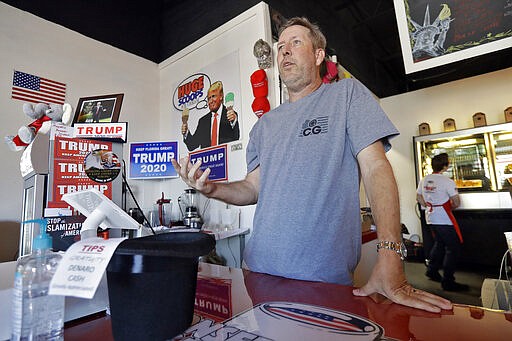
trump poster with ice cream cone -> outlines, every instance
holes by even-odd
[[[239,60],[237,51],[218,59],[202,69],[181,79],[173,89],[172,105],[171,110],[179,133],[186,148],[189,152],[239,140],[241,135],[241,114]]]

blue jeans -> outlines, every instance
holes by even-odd
[[[434,240],[434,244],[430,252],[429,258],[428,271],[436,272],[442,268],[443,270],[443,282],[451,282],[455,281],[454,272],[455,274],[456,266],[462,247],[462,245],[456,232],[452,225],[428,225],[433,234]]]

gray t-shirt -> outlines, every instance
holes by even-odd
[[[251,270],[296,279],[338,283],[352,285],[352,273],[359,260],[361,247],[361,229],[359,199],[359,174],[356,156],[360,151],[381,138],[387,151],[390,147],[388,138],[399,133],[368,90],[360,83],[352,79],[345,79],[333,84],[324,84],[317,90],[296,102],[283,104],[261,117],[252,129],[247,150],[247,167],[248,173],[260,166],[260,187],[252,234],[244,253],[244,259]]]

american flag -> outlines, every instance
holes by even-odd
[[[66,93],[66,84],[15,70],[14,70],[12,92],[11,98],[35,103],[51,103],[64,104]]]

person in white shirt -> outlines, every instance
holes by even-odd
[[[448,154],[442,153],[435,156],[432,160],[433,173],[428,175],[421,180],[417,189],[417,200],[425,210],[426,222],[434,237],[434,244],[430,252],[429,259],[427,267],[426,276],[435,281],[441,282],[442,288],[447,291],[462,291],[470,288],[466,285],[455,282],[454,274],[456,269],[457,261],[462,248],[463,238],[456,220],[452,212],[452,208],[457,208],[460,204],[460,200],[455,182],[448,177],[442,174],[448,169],[449,163]],[[439,270],[443,268],[443,276],[440,275]]]

